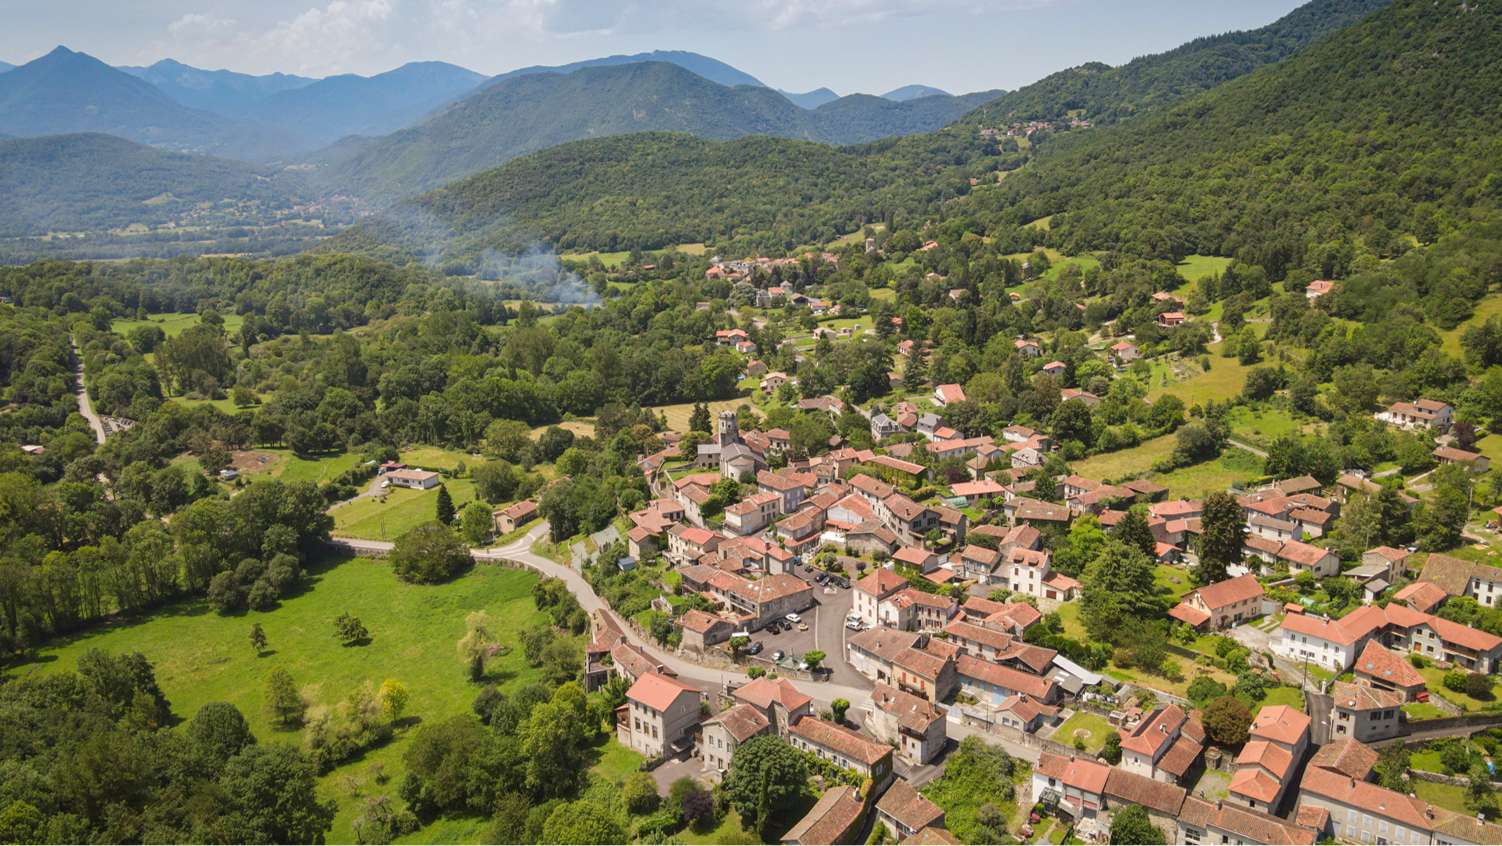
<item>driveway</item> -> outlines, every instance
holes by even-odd
[[[1284,683],[1297,684],[1305,675],[1301,664],[1291,661],[1271,651],[1271,634],[1258,628],[1255,622],[1237,626],[1229,631],[1229,637],[1258,654],[1271,654],[1274,666]],[[1310,691],[1319,692],[1320,686],[1319,679],[1311,674],[1305,687]]]

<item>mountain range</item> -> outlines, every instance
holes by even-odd
[[[192,67],[170,59],[165,59],[146,67],[123,66],[118,69],[149,82],[173,99],[187,107],[231,115],[242,111],[252,103],[280,92],[313,84],[316,79],[278,73],[256,76],[223,70],[208,71]]]
[[[308,137],[325,145],[349,134],[370,135],[384,134],[414,122],[449,101],[472,90],[486,79],[483,75],[444,62],[415,62],[368,78],[350,74],[325,78],[304,86],[282,91],[248,105],[237,116]]]
[[[543,241],[562,249],[643,249],[700,241],[735,249],[739,246],[811,243],[822,232],[846,233],[873,219],[922,219],[943,210],[950,219],[969,219],[993,232],[1053,214],[1049,238],[1072,255],[1119,248],[1170,260],[1194,252],[1232,256],[1244,249],[1264,267],[1330,234],[1412,230],[1424,219],[1481,220],[1502,210],[1502,147],[1493,115],[1502,107],[1501,20],[1494,0],[1484,7],[1468,0],[1393,0],[1344,30],[1329,34],[1283,60],[1119,126],[1057,136],[1034,161],[991,188],[975,190],[968,184],[1006,163],[975,131],[947,131],[848,148],[755,138],[719,143],[652,134],[563,144],[396,205],[389,214],[346,231],[329,248],[356,248],[395,258],[429,250],[402,221],[423,220],[422,233],[446,232],[448,256],[463,262],[485,250]],[[797,192],[795,204],[771,199],[780,192]]]
[[[427,121],[375,140],[350,158],[330,164],[318,179],[326,191],[385,201],[398,199],[495,167],[515,157],[577,139],[638,132],[677,131],[716,141],[751,135],[766,135],[842,144],[934,131],[999,92],[983,92],[962,97],[932,96],[901,103],[868,95],[849,95],[808,111],[767,87],[742,85],[731,88],[711,81],[674,63],[637,62],[631,64],[590,66],[568,73],[532,73],[499,81],[446,108]]]
[[[258,160],[307,145],[307,141],[283,131],[184,106],[153,85],[87,55],[59,47],[42,57],[0,75],[0,134],[22,137],[94,132],[105,133],[178,152],[211,154],[246,160]]]

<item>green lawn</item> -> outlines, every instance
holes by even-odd
[[[1098,715],[1082,711],[1077,713],[1056,729],[1052,737],[1054,741],[1073,747],[1077,731],[1089,733],[1083,737],[1086,751],[1092,754],[1098,753],[1105,742],[1106,736],[1113,730],[1107,719]]]
[[[1280,687],[1267,689],[1265,698],[1259,703],[1260,707],[1270,707],[1282,705],[1291,707],[1302,712],[1305,708],[1305,702],[1303,694],[1297,687]]]
[[[438,493],[438,488],[422,491],[396,487],[381,497],[365,497],[337,507],[331,512],[335,519],[335,534],[378,540],[393,540],[421,524],[435,519]],[[458,511],[475,498],[473,481],[469,479],[448,479],[444,482]]]
[[[1479,810],[1466,802],[1466,788],[1462,787],[1438,784],[1414,779],[1410,784],[1410,790],[1415,793],[1419,799],[1437,806],[1466,815],[1471,815],[1480,810],[1486,813],[1487,820],[1495,820],[1498,814],[1496,796],[1490,797],[1485,806]]]
[[[150,315],[147,320],[121,319],[114,320],[111,325],[112,331],[123,336],[135,327],[143,325],[155,325],[161,328],[168,337],[174,337],[201,321],[199,315],[190,313],[162,313]],[[226,313],[221,315],[224,320],[224,331],[228,334],[237,333],[244,321],[244,316]]]
[[[405,451],[400,454],[401,461],[411,466],[432,470],[455,471],[460,463],[464,463],[467,467],[472,468],[484,459],[475,459],[471,453],[434,447],[422,447]]]
[[[288,668],[298,686],[316,686],[319,701],[332,705],[357,685],[396,677],[410,692],[409,716],[430,724],[467,711],[480,686],[468,681],[453,646],[463,633],[465,616],[473,610],[488,610],[499,642],[513,644],[520,629],[547,618],[536,610],[529,593],[536,577],[527,572],[497,567],[479,567],[445,585],[417,586],[398,582],[386,564],[366,559],[329,559],[312,567],[302,591],[271,612],[219,616],[200,598],[173,605],[144,618],[119,625],[101,626],[40,648],[40,661],[8,670],[10,674],[72,670],[84,650],[140,651],[149,659],[177,718],[188,721],[206,702],[229,701],[241,709],[261,742],[300,743],[301,733],[272,730],[262,711],[264,683],[273,667]],[[405,728],[390,743],[336,769],[320,780],[325,792],[339,801],[340,809],[329,843],[354,843],[350,825],[359,810],[342,783],[346,775],[367,781],[363,789],[395,796],[406,770],[402,757],[416,729]],[[487,681],[509,690],[538,677],[517,649],[493,660]],[[477,842],[485,820],[450,820],[416,834],[410,842]],[[366,646],[340,647],[332,637],[331,619],[345,611],[362,618],[372,635]],[[262,623],[269,640],[268,652],[258,659],[246,639],[252,621]],[[372,763],[381,763],[390,779],[384,786],[368,782],[367,774]]]
[[[1115,480],[1149,470],[1152,464],[1172,453],[1175,443],[1175,435],[1167,435],[1141,443],[1133,448],[1098,455],[1070,464],[1074,473],[1083,477],[1099,481],[1108,479]]]
[[[1181,597],[1194,588],[1189,575],[1185,570],[1162,564],[1157,564],[1154,569],[1154,580],[1156,585],[1168,589],[1175,595]],[[1177,585],[1171,580],[1178,579]]]
[[[278,463],[282,469],[278,472],[274,470],[272,475],[287,483],[304,481],[317,483],[329,481],[347,471],[355,468],[362,462],[359,455],[347,452],[328,456],[309,459],[298,458],[288,450],[263,450],[265,452],[283,455],[283,461]]]
[[[1181,276],[1192,283],[1204,276],[1217,275],[1232,263],[1233,259],[1209,256],[1191,255],[1177,265],[1177,270]]]
[[[1175,394],[1188,405],[1203,404],[1212,398],[1221,401],[1241,393],[1250,366],[1241,366],[1237,358],[1224,358],[1219,355],[1220,343],[1209,346],[1210,371],[1182,382],[1172,383],[1166,387],[1153,386],[1148,396],[1151,400],[1167,393]]]
[[[1279,437],[1300,432],[1302,426],[1287,412],[1274,409],[1250,409],[1242,405],[1235,409],[1229,418],[1233,436],[1236,440],[1263,449]]]
[[[1402,710],[1409,715],[1410,720],[1417,720],[1434,719],[1442,717],[1446,714],[1435,705],[1428,703],[1420,703],[1416,702],[1403,706]]]
[[[1213,491],[1225,491],[1229,485],[1250,478],[1256,478],[1262,476],[1262,459],[1236,448],[1227,448],[1223,454],[1217,459],[1178,469],[1166,474],[1153,477],[1152,481],[1167,486],[1171,497],[1187,496],[1195,499]]]
[[[1475,711],[1482,710],[1496,702],[1497,690],[1495,679],[1493,679],[1492,697],[1480,701],[1463,692],[1454,691],[1447,688],[1443,685],[1443,678],[1448,671],[1431,666],[1417,670],[1425,679],[1431,696],[1441,696],[1467,711]]]

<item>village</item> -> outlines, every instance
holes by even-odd
[[[1492,676],[1502,658],[1502,638],[1434,615],[1458,598],[1495,608],[1502,569],[1436,553],[1417,569],[1413,550],[1375,545],[1345,572],[1335,552],[1319,544],[1335,530],[1348,497],[1380,489],[1365,474],[1346,472],[1331,486],[1305,475],[1232,492],[1243,522],[1242,559],[1223,581],[1188,589],[1203,528],[1202,500],[1167,497],[1168,488],[1145,479],[1050,478],[1055,503],[1032,496],[1057,443],[1027,426],[1010,425],[1001,437],[962,437],[944,418],[946,407],[966,399],[960,384],[941,384],[926,398],[857,408],[832,395],[795,400],[797,410],[837,418],[853,410],[868,419],[873,448],[854,448],[835,436],[821,454],[793,458],[790,431],[749,429],[735,409],[717,412],[710,439],[661,432],[662,449],[639,460],[655,498],[633,513],[612,566],[658,573],[671,590],[652,606],[672,616],[677,658],[714,670],[747,671],[750,681],[701,690],[640,645],[608,610],[594,613],[585,679],[596,688],[617,675],[631,684],[616,722],[619,743],[712,783],[726,777],[736,746],[769,734],[857,776],[828,790],[782,843],[851,843],[879,824],[903,843],[954,843],[942,808],[922,795],[962,739],[973,736],[1003,747],[1033,767],[1016,803],[1023,811],[1018,837],[1070,836],[1073,842],[1111,842],[1113,819],[1136,805],[1175,843],[1311,843],[1326,841],[1456,844],[1502,842],[1502,826],[1379,784],[1379,753],[1419,732],[1424,740],[1483,735],[1502,718],[1461,712],[1420,668]],[[1048,623],[1079,604],[1082,582],[1053,569],[1053,540],[1086,523],[1109,535],[1130,516],[1144,518],[1153,540],[1153,564],[1187,585],[1168,615],[1190,640],[1241,644],[1258,678],[1287,694],[1254,710],[1239,743],[1211,736],[1204,707],[1147,679],[1113,678],[1110,668],[1088,668],[1056,648]],[[1453,408],[1421,399],[1379,412],[1376,420],[1408,431],[1449,429]],[[1299,586],[1335,576],[1358,585],[1354,611],[1336,618],[1300,596]],[[523,502],[495,512],[498,533],[511,534],[538,516],[535,503]],[[747,371],[771,397],[794,379],[750,359]],[[913,458],[916,449],[932,459],[963,459],[965,478],[947,481]],[[1433,459],[1486,472],[1485,456],[1439,445]],[[750,358],[758,353],[744,330],[730,328],[711,341]],[[1124,339],[1104,351],[1114,368],[1130,364],[1141,352]],[[1042,355],[1039,343],[1018,337],[1013,346],[1028,361]],[[1102,397],[1070,388],[1062,399],[1094,407]],[[752,263],[718,263],[710,273],[749,274]],[[826,686],[867,692],[846,702],[823,692]],[[759,307],[780,306],[784,291],[761,291]],[[720,510],[726,483],[739,492]],[[1033,362],[1041,374],[1064,364]],[[706,601],[685,612],[688,595]]]

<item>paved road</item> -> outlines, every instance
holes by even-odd
[[[549,576],[562,579],[587,612],[609,610],[607,604],[597,596],[582,575],[574,570],[531,552],[531,545],[549,529],[545,521],[519,539],[504,547],[473,551],[476,561],[508,559],[524,563]],[[641,642],[632,631],[626,630],[626,637],[686,680],[708,690],[715,690],[726,682],[747,683],[750,678],[741,672],[707,668],[662,651],[654,644]],[[806,684],[806,692],[825,708],[834,698],[844,698],[852,703],[853,710],[861,708],[870,698],[871,684],[863,687],[831,682]],[[356,552],[388,552],[395,546],[391,542],[350,539],[337,539],[337,544]],[[829,662],[844,661],[837,645],[834,649],[826,648]]]
[[[545,574],[563,579],[586,611],[609,610],[578,571],[531,552],[531,545],[543,536],[549,526],[543,522],[521,538],[504,547],[472,552],[477,561],[509,559],[530,565]],[[870,694],[874,684],[858,674],[844,661],[843,642],[826,643],[821,635],[818,645],[828,653],[828,662],[835,667],[839,680],[823,683],[802,683],[801,688],[815,700],[820,709],[827,708],[834,698],[844,698],[852,704],[847,720],[864,726],[864,711],[871,707]],[[626,636],[685,680],[713,693],[727,682],[746,683],[750,678],[739,672],[708,668],[663,652],[654,644],[641,642],[629,629]],[[1013,756],[1036,764],[1039,754],[1037,749],[1009,742],[982,729],[965,725],[953,713],[946,726],[951,750],[965,737],[978,736],[990,744],[1002,746]],[[335,539],[340,545],[357,552],[388,552],[395,546],[391,542],[351,539]],[[933,765],[915,767],[905,764],[901,767],[924,783],[940,774],[940,768]],[[831,606],[812,613],[833,617],[842,623],[845,609],[831,602]],[[840,591],[838,597],[848,603],[850,592]],[[822,631],[825,627],[814,625],[812,631]],[[836,598],[817,594],[822,600]]]
[[[106,431],[101,420],[93,411],[83,382],[83,365],[76,339],[70,336],[73,371],[74,391],[78,400],[79,411],[85,417],[94,433],[97,443],[102,444],[106,441]]]
[[[1243,450],[1265,459],[1269,455],[1265,452],[1234,440],[1227,440],[1227,445]]]

